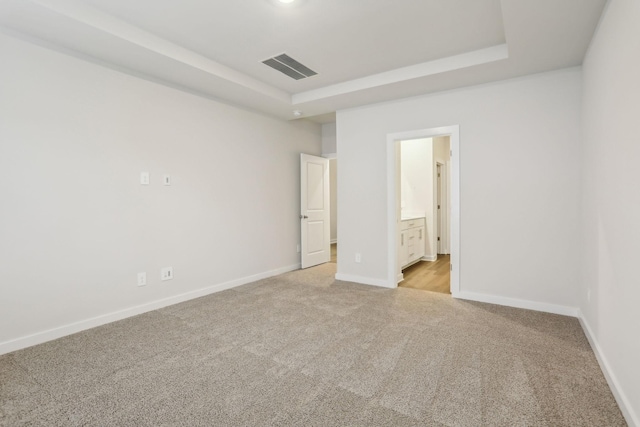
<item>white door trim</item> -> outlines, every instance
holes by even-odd
[[[460,174],[459,151],[459,125],[449,126],[387,134],[387,195],[388,269],[387,287],[396,289],[398,277],[401,273],[398,256],[399,236],[400,207],[398,202],[399,182],[397,178],[396,145],[399,141],[405,140],[443,136],[450,136],[451,160],[450,176],[451,180],[450,195],[450,204],[451,214],[449,219],[451,263],[452,268],[450,286],[452,296],[456,297],[460,290]]]
[[[443,162],[437,161],[435,167],[440,166],[442,176],[440,178],[440,185],[438,189],[440,193],[440,203],[441,207],[439,215],[442,226],[440,230],[440,224],[436,224],[441,234],[441,238],[439,246],[438,254],[450,254],[449,243],[449,236],[450,232],[449,223],[450,210],[449,205],[449,177],[450,161]]]
[[[446,173],[442,162],[436,161],[435,164],[435,186],[436,190],[434,196],[434,203],[433,203],[435,215],[435,228],[436,232],[435,235],[436,259],[438,254],[443,254],[445,234],[446,232],[446,222],[442,223],[444,219],[443,215],[444,207],[442,185],[443,179],[442,174]]]

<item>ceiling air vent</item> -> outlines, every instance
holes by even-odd
[[[296,80],[307,78],[317,74],[317,73],[297,61],[286,54],[282,54],[264,61],[263,63],[271,67]]]

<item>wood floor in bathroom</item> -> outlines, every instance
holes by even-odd
[[[404,280],[397,286],[450,294],[450,255],[438,255],[438,259],[432,262],[426,261],[421,261],[403,270]]]

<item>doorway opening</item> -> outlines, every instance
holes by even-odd
[[[301,253],[300,260],[300,265],[303,269],[326,263],[337,263],[337,160],[335,155],[321,157],[300,153],[300,191],[301,211],[300,215],[301,227],[301,239],[297,251]]]
[[[400,239],[399,258],[402,278],[397,286],[450,294],[450,259],[448,251],[449,243],[446,223],[448,218],[448,165],[450,161],[450,136],[435,137],[400,141],[398,170],[397,175],[400,182]]]
[[[329,163],[328,159],[307,154],[300,153],[300,216],[301,238],[300,244],[301,260],[301,268],[306,268],[329,262],[331,253],[330,240],[330,196]]]
[[[408,285],[412,275],[417,276],[416,281],[424,281],[426,276],[435,276],[441,291],[450,292],[454,297],[459,291],[459,160],[458,154],[459,140],[459,126],[449,126],[391,134],[387,136],[387,188],[389,287],[396,287],[405,280]],[[408,142],[407,146],[416,149],[411,157],[411,148],[407,149],[410,161],[405,162],[405,174],[403,178],[402,145],[404,141]],[[427,157],[420,166],[415,159],[423,154]],[[426,188],[420,191],[420,185]]]
[[[337,234],[337,158],[335,156],[329,157],[330,193],[330,233],[331,253],[330,262],[337,263],[337,247],[338,243]]]

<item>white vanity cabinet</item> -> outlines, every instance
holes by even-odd
[[[401,221],[400,234],[400,264],[402,269],[420,260],[425,254],[425,217],[420,217],[418,218],[407,219]]]

